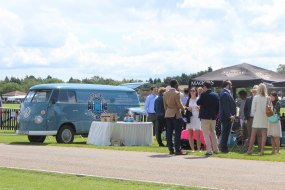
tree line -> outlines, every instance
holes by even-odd
[[[67,83],[72,83],[93,84],[117,85],[125,83],[144,82],[148,82],[139,89],[143,91],[149,90],[150,87],[154,85],[158,87],[165,86],[169,85],[170,79],[175,79],[182,85],[188,85],[189,79],[194,78],[209,72],[213,71],[211,67],[208,67],[208,70],[200,71],[196,73],[189,74],[183,73],[179,76],[180,75],[170,77],[162,78],[164,79],[156,78],[150,78],[145,81],[133,79],[116,80],[109,78],[105,78],[98,76],[94,76],[90,78],[81,79],[76,79],[72,77],[66,82]],[[56,78],[54,78],[49,75],[45,78],[40,78],[42,77],[37,78],[32,75],[27,75],[24,79],[20,79],[15,77],[10,77],[10,78],[6,76],[4,80],[0,80],[0,95],[10,92],[18,90],[18,91],[27,92],[30,87],[38,84],[55,83],[65,83],[63,80]]]
[[[125,83],[142,82],[146,82],[148,83],[140,87],[140,91],[148,91],[150,87],[154,85],[158,87],[164,86],[165,87],[168,85],[171,79],[175,79],[182,85],[188,85],[189,80],[191,79],[213,71],[212,67],[208,67],[208,69],[200,72],[188,74],[184,73],[180,75],[169,77],[163,79],[157,78],[150,78],[145,81],[133,79],[116,80],[109,78],[105,78],[98,76],[94,76],[90,78],[81,79],[76,79],[72,77],[66,82],[67,83],[72,83],[93,84],[117,85]],[[56,78],[54,78],[49,75],[45,78],[37,78],[32,75],[24,77],[26,78],[21,79],[14,77],[10,77],[10,78],[6,76],[4,80],[0,80],[0,95],[4,94],[9,92],[19,90],[17,91],[27,92],[30,87],[38,84],[55,83],[65,83],[63,80]],[[277,69],[277,72],[285,75],[285,64],[280,64]]]

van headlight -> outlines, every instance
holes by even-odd
[[[39,124],[43,122],[43,118],[41,116],[37,116],[34,118],[34,122],[37,124]]]

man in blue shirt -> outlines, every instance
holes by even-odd
[[[147,121],[153,123],[153,134],[155,137],[155,132],[157,127],[156,126],[156,119],[157,121],[156,114],[154,108],[154,103],[157,97],[157,87],[153,86],[149,89],[151,90],[151,94],[147,96],[144,107],[147,117]]]
[[[184,105],[184,107],[189,97],[189,89],[187,88],[184,89],[184,94],[181,100],[182,101],[182,105]],[[187,104],[187,106],[188,106],[188,105]]]

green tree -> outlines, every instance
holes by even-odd
[[[279,64],[277,70],[278,73],[285,75],[285,64]]]
[[[6,76],[5,78],[5,82],[10,82],[9,78]]]
[[[14,83],[11,82],[7,83],[3,83],[5,84],[1,85],[0,90],[0,94],[4,94],[10,92],[18,90],[19,91],[25,91],[23,87],[17,83]]]
[[[69,83],[81,83],[81,80],[77,79],[74,79],[71,77],[68,82]]]
[[[208,72],[212,72],[214,70],[210,67],[208,67]]]
[[[11,77],[10,82],[21,84],[21,83],[20,79],[13,77]]]

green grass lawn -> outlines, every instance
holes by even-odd
[[[154,137],[154,144],[150,146],[102,146],[90,145],[86,144],[87,139],[80,136],[75,136],[74,143],[72,144],[60,144],[56,143],[55,137],[51,136],[48,136],[45,141],[43,145],[52,146],[77,147],[92,148],[103,149],[116,150],[129,151],[146,152],[150,152],[163,153],[168,154],[168,149],[165,147],[159,147]],[[285,147],[281,147],[281,155],[271,155],[271,147],[267,146],[265,150],[265,156],[258,156],[258,152],[254,152],[254,154],[250,156],[245,154],[239,150],[235,149],[231,152],[227,154],[222,154],[214,155],[211,157],[224,158],[234,159],[255,160],[272,161],[285,162]],[[28,140],[27,136],[19,135],[15,135],[15,131],[0,130],[0,143],[13,144],[28,144],[26,145],[32,144]],[[189,153],[189,155],[204,156],[205,150],[201,152]],[[37,144],[40,145],[42,144]]]
[[[6,190],[11,189],[24,190],[86,190],[95,189],[114,190],[112,189],[121,190],[131,190],[135,189],[140,190],[145,190],[149,189],[156,190],[161,190],[165,189],[170,190],[189,190],[200,189],[198,188],[193,188],[185,186],[169,185],[165,184],[151,183],[141,182],[122,180],[110,179],[94,177],[76,176],[77,175],[60,174],[45,172],[34,171],[4,168],[0,168],[0,189]]]
[[[281,108],[280,111],[281,116],[282,114],[283,112],[285,115],[285,108]]]
[[[5,108],[20,108],[20,104],[10,104],[4,103],[3,106]]]

